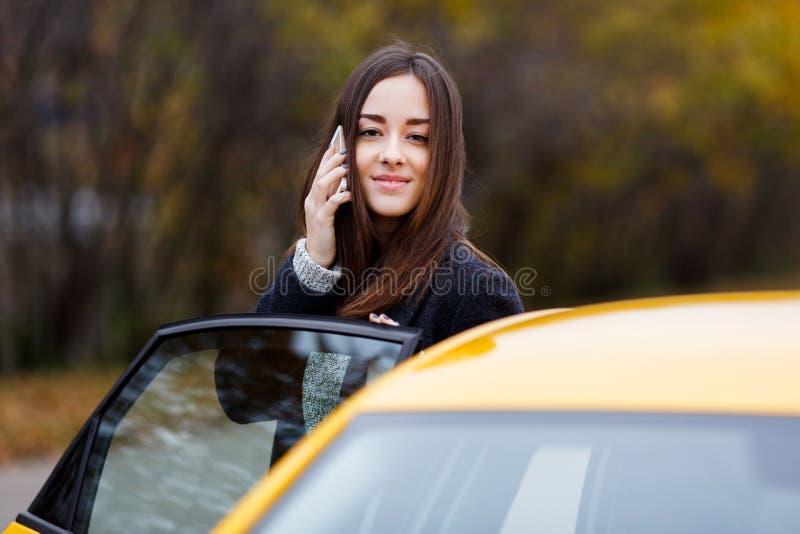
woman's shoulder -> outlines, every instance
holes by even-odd
[[[436,270],[428,303],[434,318],[425,316],[426,320],[437,325],[428,342],[433,343],[480,324],[524,311],[520,296],[513,281],[505,272],[478,256],[474,248],[464,243],[454,242],[448,248],[448,253]]]
[[[470,274],[475,273],[494,277],[510,279],[503,270],[481,258],[473,247],[461,242],[455,241],[449,244],[445,258],[441,265],[446,270],[455,274]],[[477,281],[483,278],[476,278]]]
[[[456,297],[505,296],[512,296],[519,301],[519,296],[513,281],[504,271],[482,259],[476,254],[475,249],[466,244],[459,242],[452,242],[448,247],[446,256],[436,271],[434,279],[434,285],[439,284],[440,289],[448,289],[450,294]]]

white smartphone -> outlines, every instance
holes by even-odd
[[[333,145],[335,153],[338,154],[346,150],[346,146],[345,146],[343,129],[341,125],[338,125],[331,140],[331,145]],[[337,189],[337,194],[342,192],[347,191],[347,181],[346,177],[342,177],[339,185]]]

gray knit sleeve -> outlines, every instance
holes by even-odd
[[[305,286],[312,291],[320,294],[329,292],[341,276],[341,267],[337,264],[333,265],[331,269],[326,269],[315,262],[308,254],[305,247],[306,238],[302,238],[297,242],[293,262],[293,267],[299,281]]]

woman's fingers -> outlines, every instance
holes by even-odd
[[[378,315],[374,313],[370,313],[369,318],[370,322],[392,326],[399,326],[399,323],[393,320],[384,314]]]
[[[320,179],[318,186],[320,191],[324,192],[329,196],[334,193],[337,189],[342,177],[347,176],[348,172],[348,166],[337,166]]]
[[[342,177],[347,175],[349,169],[339,166],[331,170],[327,174],[316,181],[312,187],[310,194],[315,201],[320,204],[325,202],[336,193]]]
[[[310,256],[320,265],[326,267],[334,262],[336,254],[335,234],[334,225],[336,213],[340,205],[352,200],[351,191],[335,192],[342,177],[346,174],[346,169],[337,168],[330,172],[323,181],[314,184],[304,202],[306,226],[306,248]]]
[[[314,182],[316,183],[333,170],[340,167],[344,163],[347,158],[347,153],[343,154],[334,154],[327,156],[328,152],[326,152],[322,159],[321,163],[316,174]]]
[[[336,212],[341,205],[352,200],[352,193],[349,191],[344,191],[339,193],[335,193],[328,198],[323,200],[322,206],[312,205],[311,201],[307,199],[306,208],[306,220],[308,233],[315,233],[319,232],[333,236],[333,228]]]
[[[329,197],[323,209],[327,215],[334,219],[335,213],[339,206],[353,199],[349,191],[342,191],[344,192],[336,193],[330,197]]]

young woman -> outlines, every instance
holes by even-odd
[[[519,295],[509,277],[467,239],[466,213],[460,201],[465,161],[461,101],[457,86],[442,65],[426,53],[416,53],[403,43],[376,50],[355,69],[344,87],[327,130],[328,138],[342,125],[347,150],[337,154],[332,142],[319,147],[305,183],[298,219],[300,239],[290,251],[271,288],[258,302],[256,312],[319,314],[365,319],[384,324],[421,327],[420,349],[486,321],[523,311]]]

